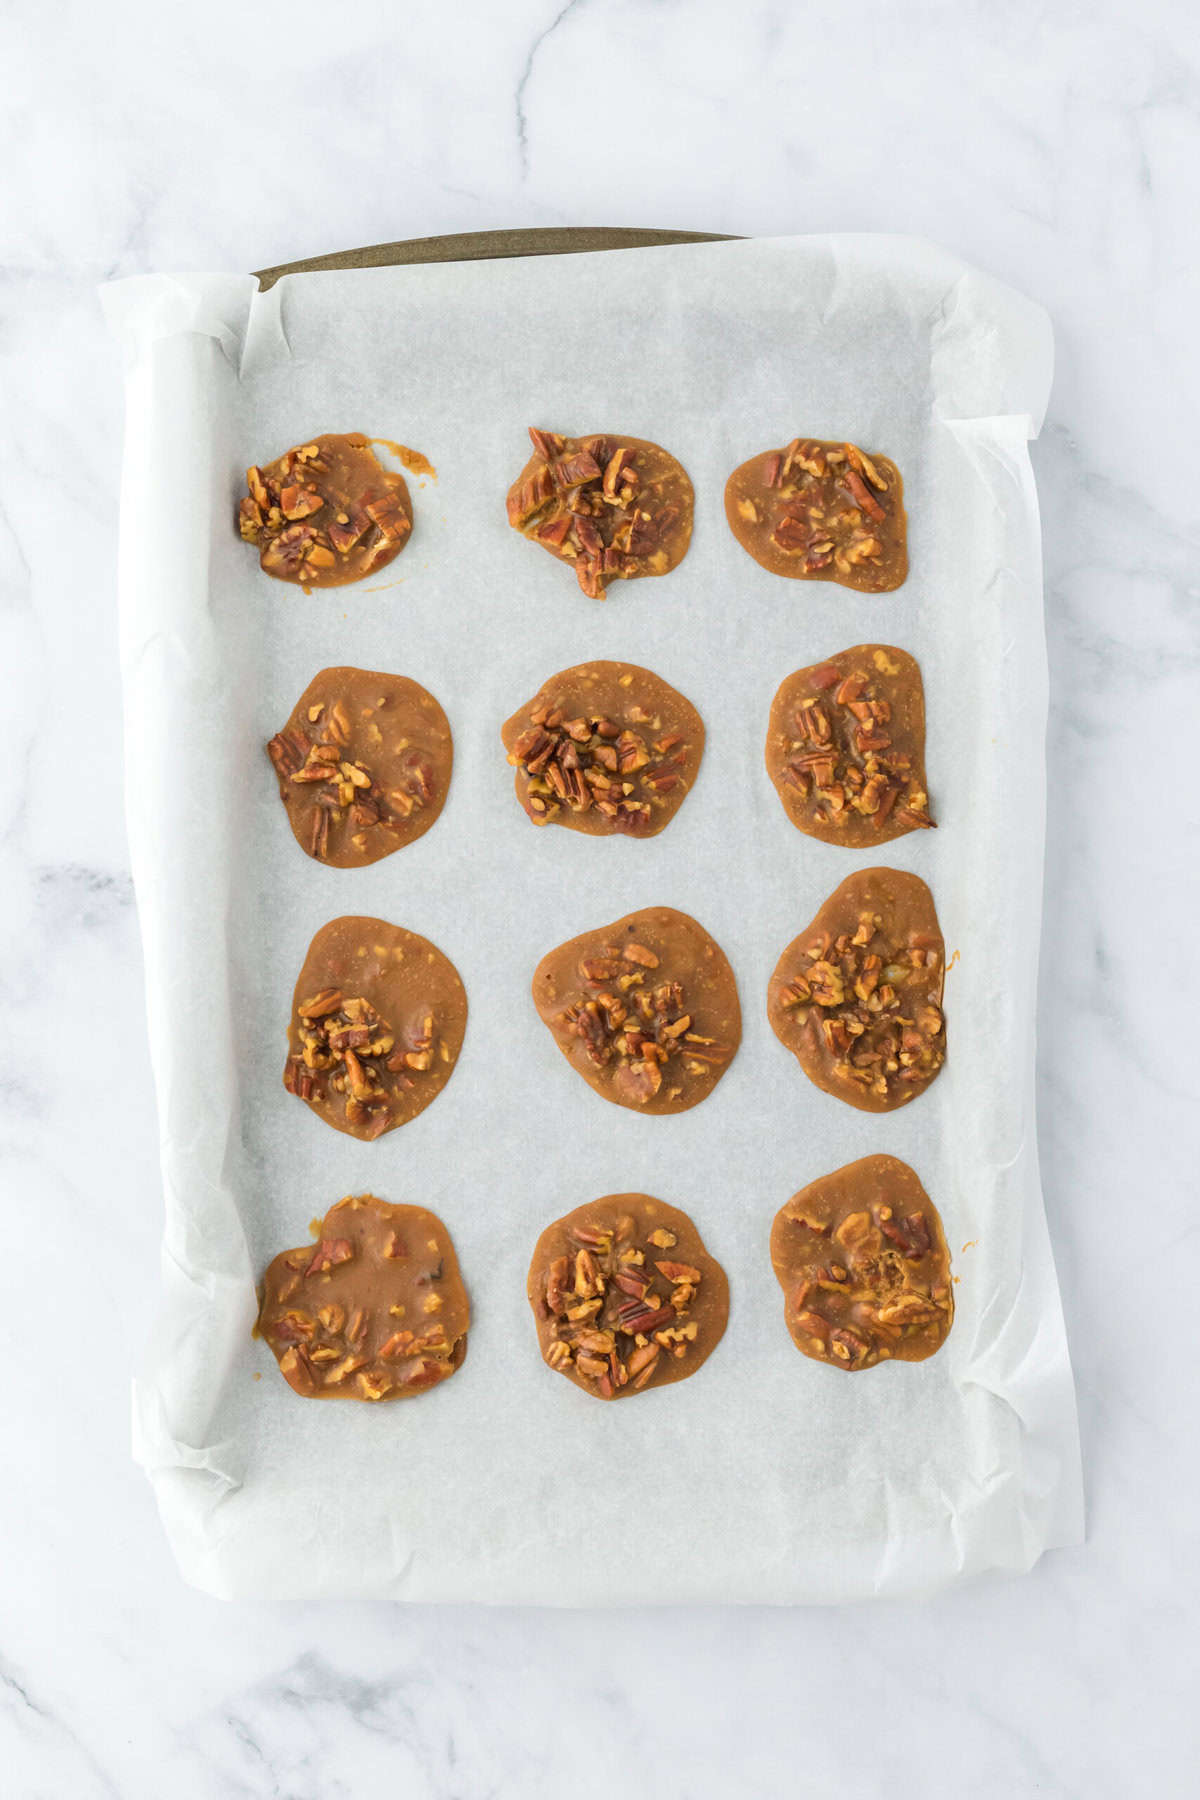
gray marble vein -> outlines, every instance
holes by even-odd
[[[532,78],[536,61],[544,43],[555,33],[567,18],[581,4],[581,0],[567,0],[567,4],[561,7],[550,22],[532,41],[516,86],[514,105],[517,140],[521,177],[523,181],[528,178],[530,157],[528,117],[525,102],[526,91]]]

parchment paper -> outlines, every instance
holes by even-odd
[[[161,1317],[134,1390],[135,1440],[186,1579],[225,1597],[375,1593],[420,1600],[562,1603],[826,1600],[927,1589],[986,1566],[1020,1569],[1081,1532],[1074,1395],[1036,1165],[1033,1071],[1043,826],[1045,680],[1038,515],[1027,452],[1048,398],[1052,337],[1040,309],[929,245],[905,239],[839,236],[290,277],[261,297],[247,276],[148,277],[105,290],[129,378],[120,583],[130,822],[160,1109],[166,1219]],[[252,1332],[256,1275],[340,1195],[364,1190],[433,1207],[453,1232],[475,1314],[464,1369],[427,1397],[381,1406],[299,1401]],[[776,957],[842,877],[874,860],[917,871],[931,884],[954,965],[947,987],[949,1061],[933,1088],[897,1116],[866,1116],[815,1089],[768,1029],[764,994]],[[591,1197],[632,1188],[688,1209],[732,1281],[730,1327],[709,1363],[688,1382],[605,1407],[542,1366],[523,1288],[531,1248],[544,1223]],[[709,1101],[685,1115],[647,1118],[603,1103],[569,1068],[533,1012],[528,983],[539,955],[565,938],[653,902],[694,913],[731,957],[746,1019],[742,1050]],[[280,1085],[291,987],[313,931],[341,912],[377,914],[431,937],[461,970],[471,1005],[465,1048],[449,1087],[417,1121],[369,1146],[332,1132]],[[873,1150],[909,1160],[942,1212],[958,1278],[956,1325],[936,1359],[847,1377],[794,1350],[767,1252],[773,1214],[801,1184]],[[263,747],[316,669],[339,662],[403,672],[431,688],[452,721],[457,764],[443,817],[420,842],[362,872],[319,867],[293,842]],[[532,827],[514,800],[498,727],[551,671],[600,656],[647,664],[693,699],[707,723],[708,747],[696,788],[664,835],[641,844]],[[791,827],[762,768],[768,705],[787,672],[867,639],[909,648],[924,669],[934,832],[908,836],[874,856],[821,845]],[[508,529],[503,494],[527,457],[526,424],[648,436],[677,453],[697,487],[694,543],[678,572],[585,600],[564,568]],[[438,480],[415,485],[413,541],[377,583],[308,595],[267,578],[232,526],[244,468],[324,429],[395,437],[431,457]],[[737,462],[798,433],[852,439],[895,458],[905,476],[912,574],[884,597],[774,578],[744,555],[723,521],[723,481]]]

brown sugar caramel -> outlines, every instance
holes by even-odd
[[[944,944],[930,890],[916,875],[880,866],[851,875],[829,896],[812,922],[783,952],[768,986],[768,1014],[775,1033],[816,1086],[862,1110],[884,1112],[907,1105],[937,1077],[946,1057],[946,1028],[941,1006],[945,967]]]
[[[381,570],[405,548],[412,530],[412,508],[404,475],[380,465],[363,433],[321,434],[262,467],[252,465],[247,472],[247,494],[237,509],[240,535],[259,549],[261,567],[271,576],[310,588],[344,585]]]
[[[785,1296],[785,1319],[794,1343],[806,1355],[852,1373],[886,1360],[921,1361],[933,1355],[943,1344],[953,1321],[954,1309],[949,1257],[940,1217],[912,1168],[887,1154],[863,1158],[815,1181],[795,1195],[776,1215],[771,1234],[771,1261]]]
[[[464,1361],[470,1310],[449,1233],[436,1215],[416,1205],[390,1205],[366,1193],[347,1197],[332,1207],[319,1227],[319,1242],[277,1254],[265,1272],[257,1333],[267,1342],[290,1386],[301,1396],[375,1401],[410,1397],[448,1379]]]
[[[694,499],[691,481],[677,460],[656,443],[612,433],[572,438],[530,427],[534,452],[507,494],[509,524],[555,556],[573,566],[583,594],[601,600],[610,581],[666,574],[682,560],[691,539]]]
[[[861,591],[877,593],[894,590],[904,582],[908,568],[902,479],[894,463],[879,454],[868,455],[851,442],[795,439],[783,449],[760,453],[735,469],[728,479],[725,496],[727,520],[737,541],[764,569],[793,579],[830,580]]]
[[[368,1141],[411,1121],[433,1101],[452,1075],[465,1033],[468,999],[454,964],[427,940],[398,926],[370,917],[347,916],[330,921],[313,938],[295,989],[283,1085],[333,1128]]]
[[[533,996],[538,1012],[572,1067],[607,1101],[644,1113],[666,1114],[686,1111],[706,1098],[725,1072],[741,1041],[741,1015],[734,975],[722,950],[694,918],[669,908],[647,908],[562,944],[541,960],[533,978]]]
[[[266,745],[279,781],[280,796],[297,842],[313,858],[340,869],[369,865],[424,836],[442,811],[452,770],[453,748],[449,725],[439,703],[419,683],[398,675],[339,667],[321,670],[300,697],[285,727]]]
[[[931,827],[924,763],[925,715],[923,686],[918,665],[906,652],[889,645],[861,644],[792,674],[780,686],[771,709],[766,748],[766,766],[789,818],[798,829],[825,842],[859,849],[884,843],[913,830]]]
[[[650,670],[622,662],[584,663],[548,678],[537,695],[504,723],[502,738],[515,772],[516,798],[535,824],[555,823],[592,835],[653,836],[662,831],[678,810],[697,776],[706,736],[700,715],[685,697]]]
[[[634,1193],[610,1195],[576,1209],[547,1228],[539,1238],[530,1267],[527,1290],[545,1362],[591,1395],[608,1401],[679,1381],[696,1372],[721,1339],[728,1317],[728,1283],[722,1266],[709,1255],[689,1215],[650,1196]]]

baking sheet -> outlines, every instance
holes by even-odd
[[[166,1220],[160,1320],[134,1388],[135,1441],[186,1579],[226,1597],[375,1593],[406,1599],[585,1604],[706,1600],[796,1602],[926,1590],[984,1567],[1022,1568],[1082,1530],[1073,1389],[1037,1170],[1033,1073],[1043,825],[1045,679],[1038,516],[1027,452],[1049,393],[1052,338],[1041,310],[927,243],[888,237],[833,236],[285,277],[265,295],[248,276],[144,277],[104,290],[129,371],[120,581],[130,823],[161,1125]],[[430,1205],[451,1228],[473,1303],[469,1356],[454,1380],[422,1399],[377,1407],[299,1401],[251,1332],[256,1274],[345,1192]],[[769,1031],[765,984],[778,955],[844,875],[875,860],[918,872],[931,884],[954,965],[947,984],[949,1062],[933,1088],[898,1115],[866,1116],[815,1089]],[[707,1365],[686,1383],[605,1407],[542,1367],[523,1287],[531,1247],[545,1223],[591,1197],[635,1188],[688,1209],[732,1282],[729,1330]],[[648,1118],[603,1103],[569,1068],[534,1014],[528,984],[539,956],[565,938],[653,902],[693,912],[731,957],[746,1017],[742,1049],[710,1099],[689,1114]],[[471,1004],[465,1047],[451,1084],[417,1121],[369,1146],[332,1132],[281,1088],[291,987],[313,932],[341,912],[377,914],[432,938],[461,970]],[[845,1377],[793,1350],[767,1248],[775,1210],[815,1176],[876,1150],[910,1161],[942,1213],[958,1279],[956,1326],[937,1358]],[[431,688],[451,718],[457,763],[443,817],[418,843],[364,871],[321,868],[294,844],[263,747],[317,669],[340,662],[403,672]],[[665,834],[640,844],[532,827],[514,800],[498,727],[555,669],[604,656],[651,666],[700,707],[709,741],[696,787]],[[873,856],[818,844],[790,826],[762,767],[768,705],[789,671],[868,639],[907,647],[924,669],[934,833],[912,834]],[[503,493],[527,457],[526,425],[649,436],[677,453],[697,487],[695,537],[680,570],[588,602],[561,566],[508,529]],[[231,523],[244,469],[323,429],[399,438],[433,460],[437,482],[414,483],[414,538],[376,583],[308,595],[266,578]],[[905,475],[912,574],[883,597],[771,577],[737,547],[723,520],[722,484],[734,464],[797,433],[852,439],[894,457]]]

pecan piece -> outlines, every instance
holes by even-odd
[[[353,1246],[347,1238],[323,1239],[319,1244],[304,1272],[305,1276],[324,1272],[350,1259],[353,1255]]]
[[[292,521],[304,519],[322,509],[324,502],[320,494],[296,485],[291,485],[281,489],[279,505],[284,517]]]
[[[699,1270],[687,1264],[671,1261],[657,1260],[655,1266],[664,1278],[673,1283],[685,1282],[697,1286],[702,1278]]]
[[[811,541],[811,531],[806,521],[789,515],[781,519],[772,532],[772,541],[778,549],[790,554],[806,549]]]

